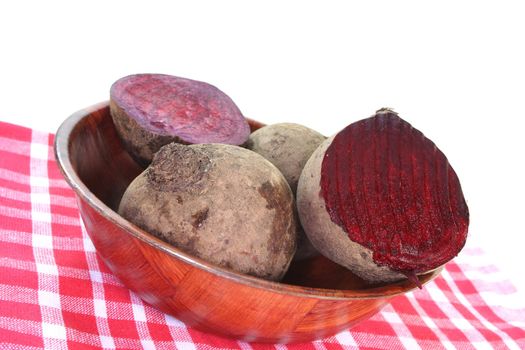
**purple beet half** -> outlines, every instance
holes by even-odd
[[[247,121],[233,101],[224,93],[217,88],[207,83],[163,74],[137,74],[124,77],[115,82],[110,89],[110,111],[117,130],[126,148],[136,161],[145,166],[151,162],[154,153],[164,145],[171,142],[177,142],[185,144],[214,143],[241,145],[249,138],[250,129]]]

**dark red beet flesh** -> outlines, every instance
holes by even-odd
[[[110,91],[111,99],[142,127],[156,134],[174,136],[187,143],[221,143],[239,145],[246,141],[250,132],[249,125],[233,101],[225,94],[215,87],[206,83],[168,75],[156,74],[139,74],[125,77],[120,79],[113,84]]]
[[[321,172],[321,193],[332,221],[348,233],[350,239],[372,250],[375,263],[409,275],[434,269],[455,257],[465,244],[469,220],[469,213],[457,176],[445,156],[431,141],[392,111],[384,109],[379,111],[375,116],[353,123],[337,134],[324,155]]]

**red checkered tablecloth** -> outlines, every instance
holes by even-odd
[[[200,349],[223,348],[247,349],[274,348],[307,349],[427,349],[476,348],[525,349],[525,299],[487,257],[483,251],[469,243],[455,260],[447,264],[440,277],[420,290],[396,298],[378,314],[351,329],[313,343],[286,345],[252,344],[218,337],[198,331],[142,302],[136,295],[124,287],[99,258],[81,223],[74,194],[60,174],[53,156],[53,135],[10,124],[0,122],[0,349],[125,349]]]

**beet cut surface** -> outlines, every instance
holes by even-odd
[[[445,156],[430,140],[395,113],[387,109],[381,109],[375,116],[353,123],[337,134],[324,155],[321,172],[321,193],[332,221],[348,233],[350,239],[372,250],[374,263],[408,275],[434,269],[455,257],[465,244],[469,220],[469,213],[458,178]]]
[[[160,74],[139,74],[128,76],[120,79],[113,84],[110,92],[111,100],[142,127],[150,132],[163,136],[170,136],[177,137],[181,142],[190,144],[201,143],[219,143],[239,145],[246,141],[250,132],[249,125],[238,108],[228,96],[214,86],[206,83],[173,76]]]

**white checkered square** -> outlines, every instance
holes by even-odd
[[[195,350],[196,348],[194,344],[190,342],[176,342],[175,345],[177,349],[182,350]]]
[[[96,250],[90,238],[86,236],[83,240],[84,246],[86,252],[95,252]]]
[[[60,295],[56,293],[42,290],[38,290],[38,301],[41,306],[46,306],[60,309],[61,305],[60,300]]]
[[[145,322],[147,321],[145,311],[143,305],[132,303],[132,308],[135,322],[136,321],[140,321]]]
[[[335,336],[336,340],[342,345],[345,346],[357,346],[357,344],[352,336],[349,331],[344,331],[339,333]]]
[[[54,249],[53,248],[53,240],[52,236],[44,235],[36,233],[33,233],[32,238],[32,245],[36,248]]]
[[[32,193],[31,196],[31,200],[32,204],[39,204],[39,205],[44,204],[47,208],[50,204],[50,196],[48,192],[44,192],[46,193]],[[34,206],[37,207],[36,205]]]
[[[451,317],[450,320],[458,329],[466,331],[469,330],[473,330],[475,329],[473,325],[467,320],[463,318],[461,318]]]
[[[47,177],[39,176],[31,176],[29,177],[30,181],[30,186],[36,190],[37,189],[42,187],[47,188],[49,187],[49,180]]]
[[[39,274],[43,274],[57,276],[59,275],[58,269],[56,265],[44,264],[40,263],[36,263],[37,271]]]
[[[48,160],[48,156],[50,152],[49,145],[45,144],[32,142],[30,152],[31,158],[35,159]]]
[[[102,273],[100,271],[90,270],[89,269],[90,278],[92,282],[101,283],[103,283]]]
[[[33,208],[31,215],[33,221],[47,223],[51,223],[51,215],[47,210],[46,212],[35,210]]]
[[[43,337],[46,338],[52,338],[57,339],[66,340],[66,330],[64,326],[60,325],[43,322],[42,325]]]
[[[112,337],[109,336],[99,335],[102,348],[107,349],[116,349],[115,344]]]
[[[151,340],[141,340],[141,344],[143,349],[146,350],[155,350],[156,348],[154,342]]]
[[[95,316],[100,317],[107,318],[107,314],[106,303],[104,300],[98,299],[94,299],[94,306]]]
[[[186,327],[185,324],[176,318],[170,315],[166,314],[165,313],[165,318],[167,325],[175,327]]]

